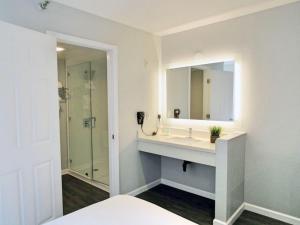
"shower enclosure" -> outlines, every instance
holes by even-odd
[[[90,61],[73,65],[67,65],[67,86],[69,94],[67,103],[68,107],[68,153],[69,169],[73,172],[79,175],[94,181],[96,181],[105,185],[109,185],[109,164],[108,129],[108,110],[107,87],[107,73],[106,58],[103,62],[97,61]]]

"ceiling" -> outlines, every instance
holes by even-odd
[[[286,4],[297,1],[299,0],[53,0],[65,5],[85,11],[111,20],[153,33],[160,35],[165,35],[182,31],[209,24],[226,20]]]

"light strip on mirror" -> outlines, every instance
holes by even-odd
[[[162,70],[160,74],[159,91],[159,108],[163,118],[165,122],[164,124],[168,126],[177,127],[204,127],[206,128],[213,125],[217,125],[222,126],[226,128],[240,128],[241,118],[241,68],[240,63],[232,58],[225,58],[218,60],[207,60],[199,62],[199,60],[195,61],[191,63],[182,63],[170,64]],[[233,121],[223,121],[201,120],[177,119],[171,118],[167,118],[167,101],[166,72],[167,69],[172,69],[184,67],[194,66],[214,63],[223,62],[227,61],[234,61],[235,63],[234,85],[234,89],[233,91],[234,95],[233,106]]]

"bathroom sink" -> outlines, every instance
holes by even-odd
[[[187,143],[185,144],[192,143],[190,144],[195,143],[204,142],[204,140],[193,138],[186,137],[172,136],[174,137],[169,137],[168,140],[173,141],[179,143],[179,142],[182,143]]]

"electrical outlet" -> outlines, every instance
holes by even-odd
[[[145,116],[145,112],[141,111],[139,112],[137,112],[137,122],[139,125],[143,125]]]

